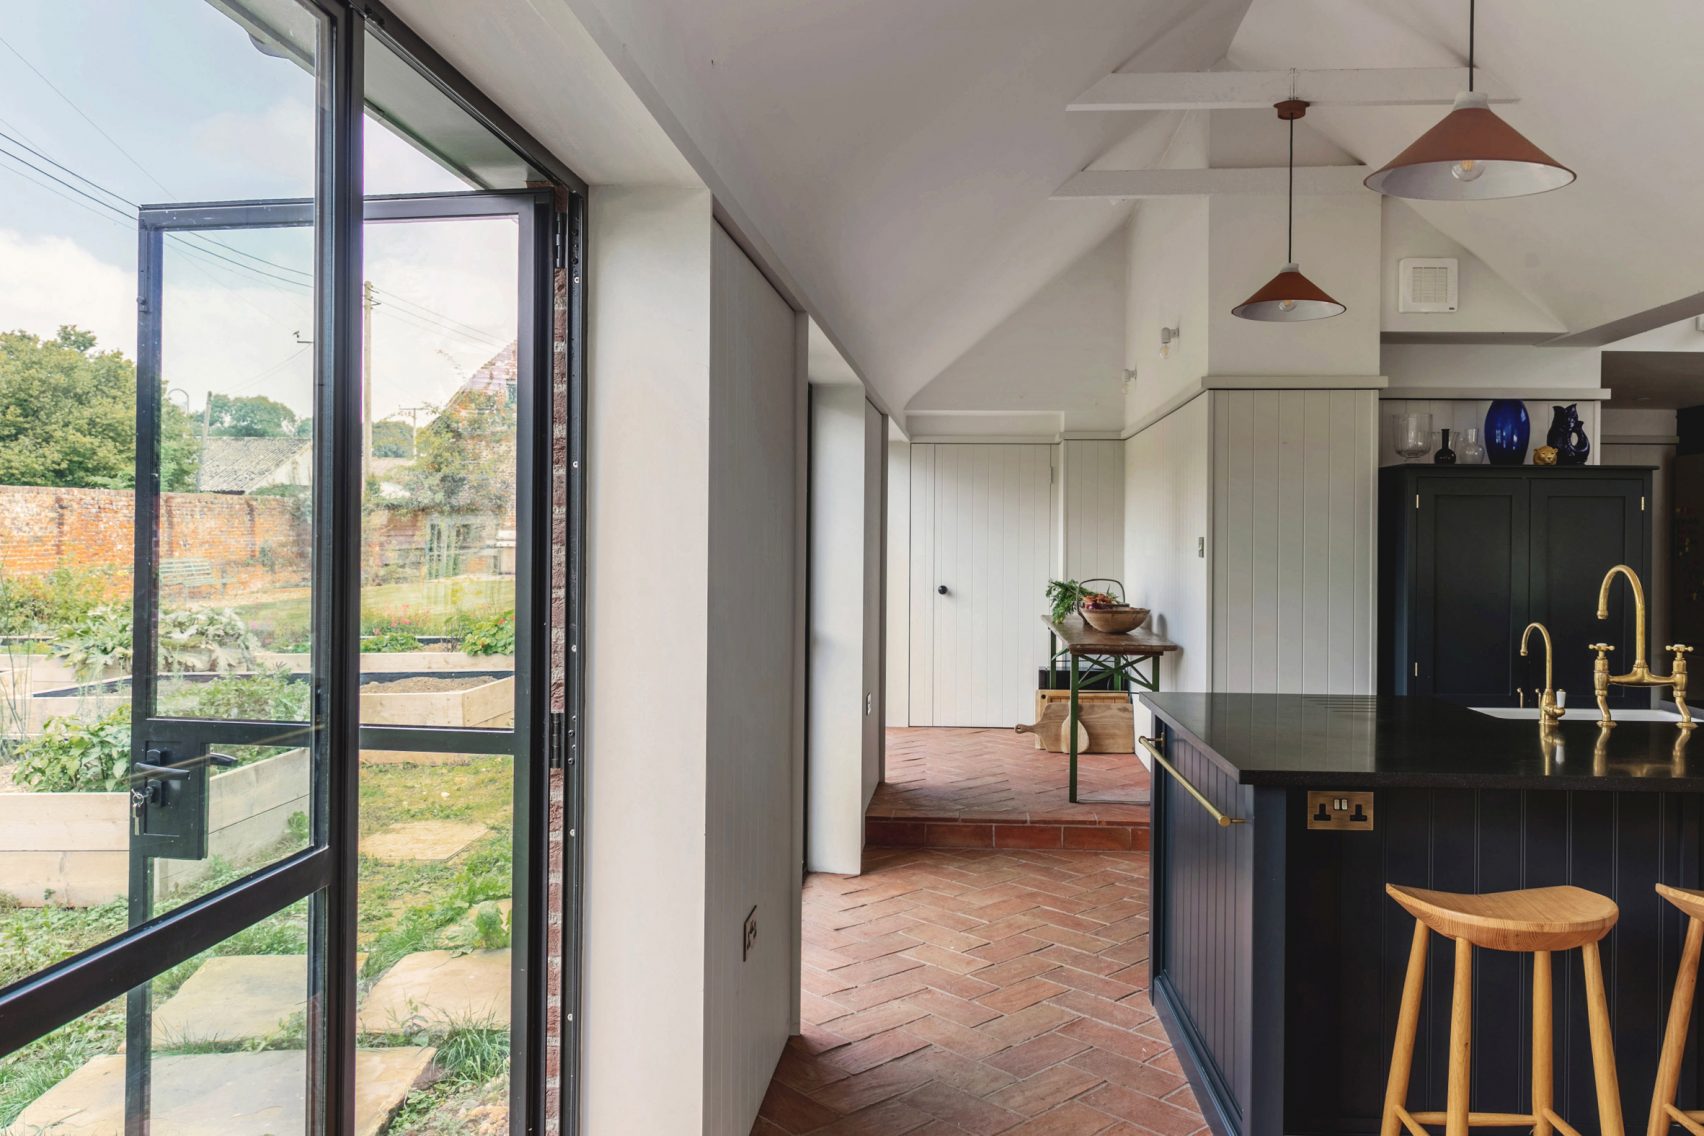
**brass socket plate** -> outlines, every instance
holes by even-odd
[[[1311,830],[1350,831],[1372,831],[1374,827],[1374,794],[1369,791],[1309,791],[1307,795],[1307,828]]]

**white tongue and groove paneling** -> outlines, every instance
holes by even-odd
[[[1036,671],[1047,659],[1047,634],[1040,621],[1053,559],[1053,451],[1047,444],[914,444],[911,456],[911,725],[1004,726],[1033,719]]]
[[[1368,390],[1213,391],[1213,690],[1222,692],[1371,693],[1374,688],[1376,514],[1374,490],[1378,440],[1376,392]]]
[[[1071,440],[1063,443],[1063,523],[1064,579],[1114,578],[1124,582],[1124,442],[1117,440]]]

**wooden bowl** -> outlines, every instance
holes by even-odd
[[[1111,607],[1083,608],[1080,612],[1088,626],[1104,633],[1128,633],[1140,627],[1147,619],[1150,613],[1148,609],[1124,605]]]

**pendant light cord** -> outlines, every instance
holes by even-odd
[[[1289,122],[1288,181],[1287,190],[1287,246],[1286,263],[1294,263],[1293,248],[1293,207],[1294,185],[1294,144],[1295,122],[1293,117]]]
[[[1474,59],[1476,12],[1476,0],[1469,0],[1470,16],[1469,43],[1468,72],[1468,91],[1472,92],[1474,88]]]

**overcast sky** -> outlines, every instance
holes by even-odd
[[[0,35],[0,152],[0,200],[0,328],[50,336],[60,324],[75,323],[133,359],[136,339],[136,229],[122,201],[150,203],[308,197],[313,185],[314,86],[300,65],[259,52],[242,29],[203,0],[5,0]],[[312,314],[312,233],[304,228],[211,233],[167,242],[162,365],[174,400],[198,412],[207,392],[268,395],[304,415],[310,410]],[[380,291],[374,318],[375,411],[379,417],[444,401],[466,376],[516,336],[517,233],[513,222],[498,220],[368,226],[365,274]],[[370,193],[445,192],[471,187],[370,118],[366,132],[367,188]],[[118,207],[99,206],[73,189]]]

